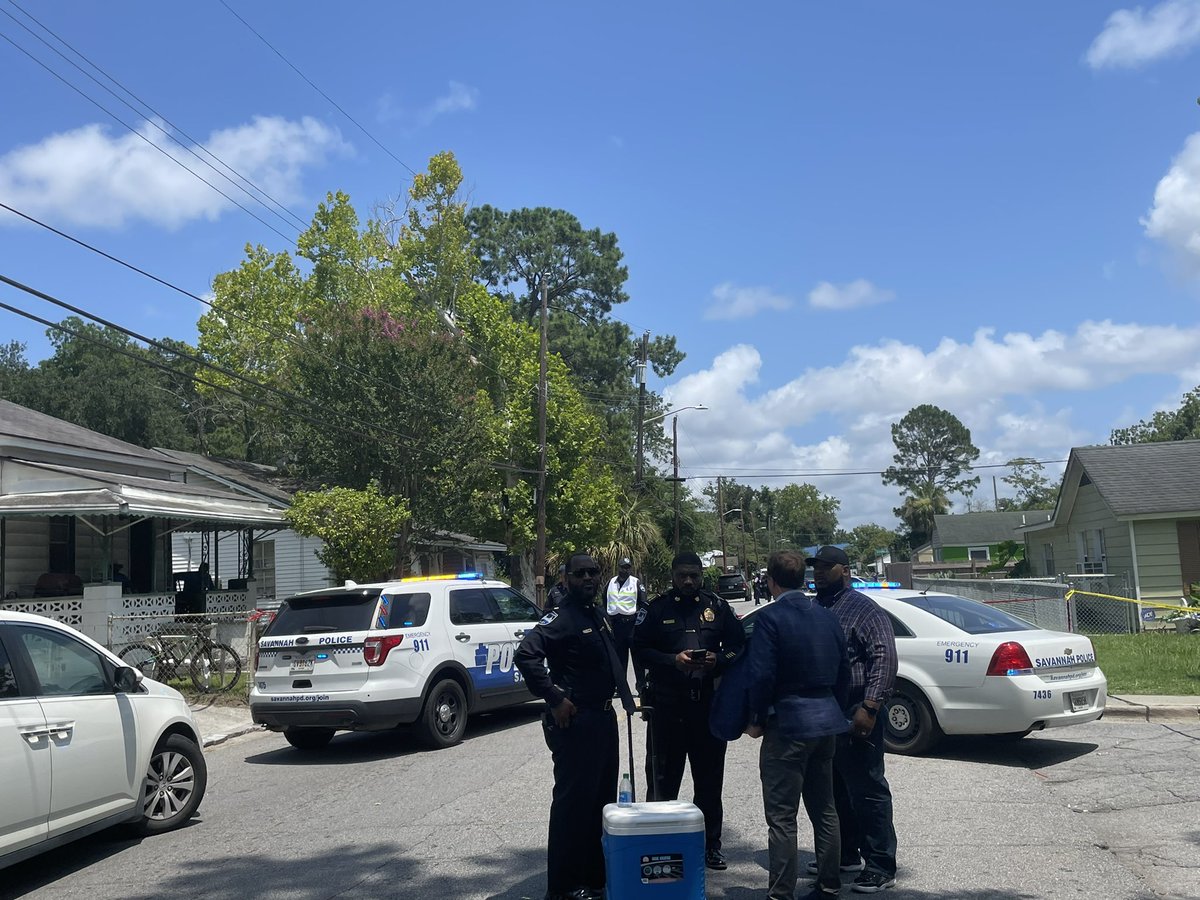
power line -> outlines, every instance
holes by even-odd
[[[278,49],[273,45],[245,19],[239,14],[224,0],[220,0],[221,4],[265,45],[311,87],[361,131],[365,135],[394,160],[415,177],[418,173],[405,163],[381,142],[331,97],[310,79]]]
[[[111,117],[152,148],[208,186],[232,204],[292,245],[294,240],[279,230],[198,173],[190,168],[182,161],[173,156],[116,114],[75,85],[4,33],[0,31],[0,37],[89,102]]]
[[[756,470],[725,468],[719,473],[686,476],[691,479],[710,479],[733,472],[739,473],[744,478],[759,478],[763,479],[809,477],[825,477],[871,475],[882,476],[889,470],[849,470],[821,469],[804,471]],[[968,465],[961,468],[969,471],[999,468],[1013,468],[1011,463]],[[926,473],[930,469],[922,467],[893,469],[899,472]],[[1065,463],[1067,459],[1053,459],[1049,460],[1032,460],[1034,465]]]
[[[273,209],[244,187],[217,169],[197,153],[195,149],[177,138],[174,133],[162,127],[152,118],[147,118],[148,123],[234,187],[275,215],[292,228],[298,223],[301,229],[307,227],[307,223],[248,178],[223,161],[185,131],[141,98],[13,0],[9,0],[10,4],[133,99],[152,115],[160,119],[211,158],[267,199],[274,205]],[[0,9],[2,13],[70,65],[135,113],[142,113],[6,10]]]

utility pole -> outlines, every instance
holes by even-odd
[[[648,354],[648,341],[649,331],[643,333],[637,367],[637,376],[639,383],[639,397],[638,404],[636,449],[637,465],[635,486],[639,491],[643,489],[644,459],[644,418],[646,395],[646,370]]]
[[[679,552],[680,538],[679,474],[678,439],[677,426],[678,416],[674,415],[672,419],[673,472],[672,484],[673,492],[674,530],[673,550],[676,556]],[[2,521],[0,521],[0,527],[2,527]]]
[[[544,271],[541,275],[540,294],[540,335],[539,358],[538,407],[539,453],[535,564],[535,579],[536,601],[539,608],[544,607],[546,594],[545,578],[546,544],[547,409],[547,365],[548,273]]]
[[[722,562],[721,568],[723,574],[727,570],[727,565],[723,496],[722,477],[718,475],[718,504],[719,524]]]
[[[745,581],[749,582],[749,571],[746,553],[746,545],[745,514],[743,509],[739,514],[740,515],[741,535],[741,568],[744,574]]]

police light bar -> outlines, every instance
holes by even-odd
[[[462,573],[441,575],[419,576],[411,576],[400,579],[401,583],[424,581],[470,580],[483,580],[483,573],[473,572],[464,572]]]
[[[865,582],[859,587],[875,589],[898,589],[902,587],[901,583],[889,581],[880,581],[876,582]]]

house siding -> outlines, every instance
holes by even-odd
[[[1133,584],[1133,561],[1126,523],[1118,521],[1101,496],[1094,484],[1080,486],[1067,528],[1068,548],[1069,555],[1057,564],[1062,571],[1079,572],[1082,566],[1080,532],[1088,532],[1087,563],[1099,566],[1099,570],[1107,574],[1126,574]],[[1097,530],[1103,533],[1103,557],[1099,548],[1094,541],[1094,534]],[[1141,549],[1139,538],[1139,557]]]
[[[1137,521],[1133,523],[1137,547],[1140,575],[1140,586],[1142,599],[1177,604],[1183,591],[1176,520],[1170,519]]]
[[[281,599],[300,592],[328,587],[333,584],[333,576],[315,555],[322,546],[320,539],[302,536],[290,530],[275,533],[275,596]]]
[[[5,593],[16,591],[21,596],[30,597],[38,577],[47,571],[49,564],[49,519],[42,517],[33,518],[11,517],[6,520]]]

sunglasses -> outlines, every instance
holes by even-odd
[[[600,573],[600,569],[595,567],[591,568],[587,568],[576,570],[570,573],[572,576],[581,578],[584,577],[597,577]]]

